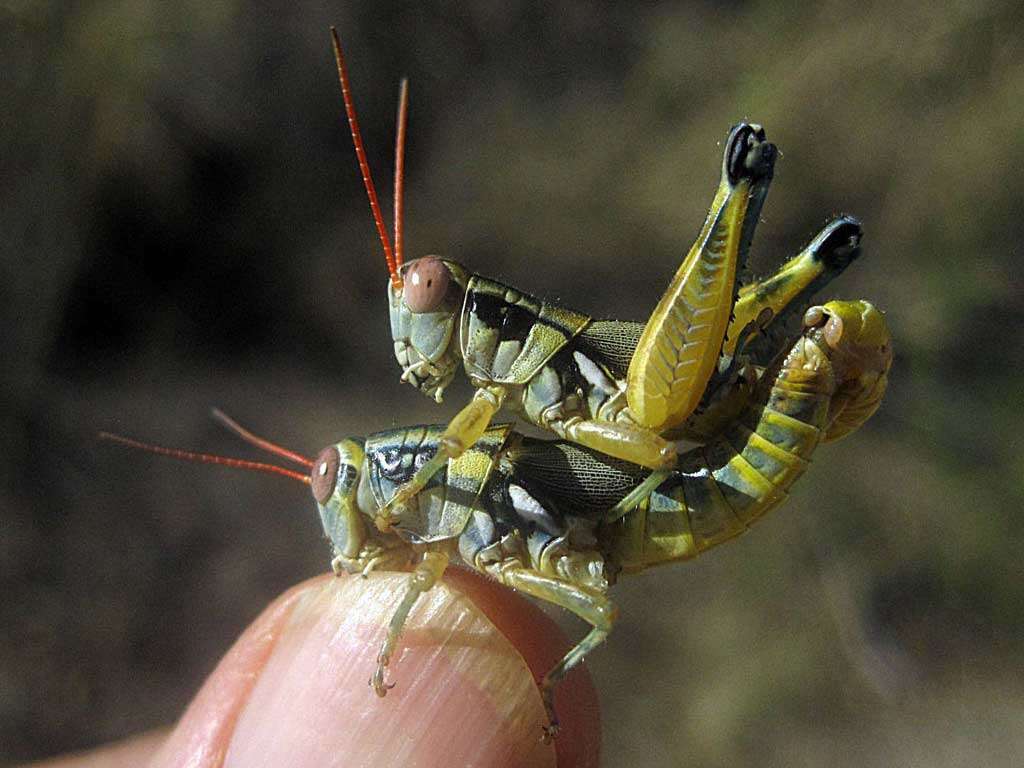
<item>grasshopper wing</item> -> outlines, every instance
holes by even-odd
[[[726,145],[720,185],[700,234],[647,323],[629,367],[627,378],[627,401],[635,422],[658,433],[682,423],[696,408],[718,361],[736,293],[741,256],[749,242],[748,203],[757,198],[756,189],[770,181],[776,154],[775,146],[766,142],[762,128],[744,123],[732,128]],[[750,209],[757,216],[759,204]]]

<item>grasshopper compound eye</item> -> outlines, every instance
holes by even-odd
[[[319,504],[324,505],[329,501],[335,489],[340,461],[338,449],[332,446],[322,450],[315,459],[311,471],[311,487],[314,498]]]
[[[403,295],[406,304],[412,312],[418,314],[434,311],[440,306],[447,292],[451,277],[447,268],[441,260],[435,257],[427,256],[410,265],[405,275]]]

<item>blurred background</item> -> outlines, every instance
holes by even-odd
[[[614,589],[624,617],[607,645],[587,661],[602,697],[606,765],[1012,765],[1024,749],[1024,575],[1021,509],[1022,201],[1024,141],[1024,7],[1019,3],[823,2],[799,11],[777,2],[622,5],[581,2],[277,2],[0,2],[3,116],[0,120],[0,383],[0,763],[43,757],[170,723],[242,628],[280,591],[329,565],[308,492],[285,480],[175,463],[96,442],[101,428],[185,448],[255,456],[207,416],[215,404],[260,433],[308,454],[342,436],[451,417],[470,392],[463,382],[438,407],[400,382],[388,332],[383,264],[342,111],[326,27],[339,26],[377,186],[389,197],[397,82],[411,77],[405,240],[411,256],[438,252],[523,289],[600,316],[644,319],[695,236],[717,183],[722,139],[739,118],[759,121],[783,152],[753,248],[753,271],[763,275],[802,246],[833,212],[853,212],[865,222],[865,252],[828,295],[870,299],[887,311],[898,354],[881,411],[854,438],[822,449],[788,504],[746,536],[694,562],[627,578]],[[573,638],[583,625],[562,617]]]

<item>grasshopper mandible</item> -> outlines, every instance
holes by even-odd
[[[803,314],[812,293],[842,271],[859,252],[860,224],[850,217],[837,217],[799,254],[770,279],[744,288],[736,301],[738,282],[772,176],[777,151],[757,125],[742,123],[732,129],[725,143],[720,181],[701,232],[647,323],[602,320],[550,303],[470,271],[454,261],[429,256],[403,264],[402,213],[402,171],[408,91],[404,80],[400,92],[396,146],[394,247],[389,239],[364,151],[341,47],[332,27],[332,37],[347,119],[388,268],[390,320],[396,358],[403,369],[402,378],[439,401],[461,363],[477,393],[448,425],[435,456],[424,464],[382,509],[378,525],[389,526],[393,508],[403,507],[450,458],[458,457],[483,435],[496,412],[504,405],[533,424],[573,442],[658,471],[614,512],[620,515],[652,489],[677,462],[680,437],[702,442],[730,422],[752,389],[752,376],[737,385],[737,370],[748,361],[740,344],[754,340],[779,313]]]
[[[218,412],[219,419],[248,442],[305,466],[309,475],[272,465],[163,448],[104,433],[104,438],[156,453],[285,475],[310,485],[333,555],[334,570],[366,574],[376,568],[413,567],[408,586],[389,625],[370,684],[383,697],[391,685],[384,678],[403,626],[418,597],[438,582],[451,561],[458,561],[512,588],[570,611],[591,625],[590,631],[545,676],[539,686],[549,720],[546,738],[558,733],[554,696],[556,684],[609,636],[618,612],[606,593],[619,574],[637,572],[657,564],[688,559],[739,534],[787,497],[788,489],[803,474],[818,443],[848,434],[875,413],[885,392],[892,353],[884,316],[866,301],[837,301],[810,308],[803,317],[803,333],[783,348],[765,372],[744,411],[718,437],[682,455],[678,466],[645,495],[631,512],[608,523],[604,511],[645,482],[651,471],[565,440],[541,440],[520,435],[508,425],[491,425],[462,456],[447,459],[441,472],[409,502],[408,513],[385,532],[372,523],[406,481],[442,449],[444,426],[422,426],[377,433],[366,438],[348,438],[324,449],[312,460],[255,436]]]

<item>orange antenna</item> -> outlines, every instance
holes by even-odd
[[[372,213],[384,251],[385,258],[392,283],[396,289],[401,288],[402,282],[397,270],[397,263],[385,227],[377,195],[366,157],[351,95],[349,79],[336,28],[332,26],[330,30],[345,109],[363,181],[368,195]]]
[[[408,103],[408,78],[402,78],[400,85],[400,90],[398,110],[396,119],[397,125],[396,133],[394,191],[394,248],[397,267],[401,267],[404,262],[403,237],[403,229],[402,225],[404,204],[404,147],[405,143]]]
[[[234,468],[244,469],[272,474],[276,474],[291,478],[308,485],[312,482],[308,475],[274,465],[228,457],[169,448],[145,443],[122,436],[106,432],[99,432],[99,439],[117,443],[127,447],[191,462],[216,464]]]
[[[244,428],[218,408],[211,408],[211,416],[228,429],[245,441],[268,452],[275,454],[311,469],[314,462],[308,458],[256,435]]]

